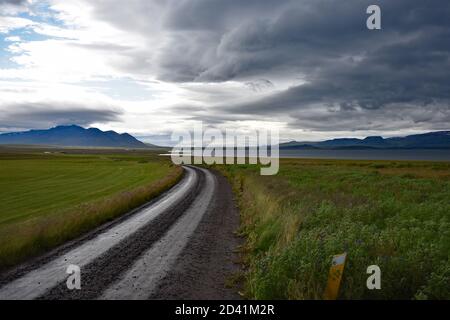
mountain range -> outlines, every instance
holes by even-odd
[[[120,134],[114,131],[102,131],[96,128],[92,128],[86,129],[76,125],[68,125],[64,126],[58,126],[45,130],[33,130],[0,134],[0,144],[21,145],[42,145],[63,146],[86,147],[108,147],[131,148],[148,148],[157,146],[146,143],[144,143],[127,133]],[[294,141],[280,144],[280,150],[323,149],[450,149],[450,131],[439,131],[429,133],[412,135],[401,137],[384,138],[380,136],[371,136],[363,139],[351,138],[341,138],[315,142],[304,142]]]
[[[0,134],[0,144],[23,145],[40,145],[63,146],[90,147],[107,147],[130,148],[147,148],[151,146],[140,141],[127,133],[120,134],[114,131],[102,131],[96,128],[92,128],[86,129],[76,125],[69,125],[67,126],[58,126],[45,130],[33,130],[21,132],[16,132]]]
[[[286,143],[280,144],[280,149],[285,150],[318,149],[450,149],[450,131],[440,131],[413,135],[401,137],[384,138],[380,136],[371,136],[363,139],[351,138],[343,138],[328,140],[317,142],[303,142],[293,141]]]

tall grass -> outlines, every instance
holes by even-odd
[[[281,170],[278,176],[271,177],[259,176],[257,168],[246,166],[224,166],[220,168],[230,179],[239,197],[242,223],[242,232],[247,238],[245,257],[248,268],[245,293],[248,298],[259,299],[322,299],[332,256],[344,252],[349,253],[340,291],[339,299],[450,299],[450,168],[448,164],[428,163],[309,160],[286,160],[281,162]],[[374,264],[381,267],[382,290],[370,290],[366,288],[367,267]]]

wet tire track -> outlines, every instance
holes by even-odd
[[[183,214],[196,197],[203,185],[205,177],[203,173],[199,172],[199,179],[195,187],[190,194],[175,207],[168,210],[163,214],[159,216],[146,226],[136,232],[85,267],[81,270],[82,290],[68,290],[65,282],[63,282],[42,296],[38,298],[47,300],[54,299],[61,299],[65,300],[78,299],[88,300],[97,298],[105,289],[119,277],[119,275],[126,271],[135,260],[156,241],[160,239],[177,219]]]
[[[236,288],[226,288],[225,281],[240,268],[234,263],[237,258],[235,251],[241,241],[234,234],[239,224],[239,214],[235,206],[231,188],[225,178],[206,169],[189,166],[185,168],[185,176],[180,183],[164,195],[124,216],[102,226],[88,234],[58,248],[44,256],[32,260],[0,276],[0,299],[42,299],[46,300],[63,299],[181,299],[239,299]],[[80,261],[82,290],[67,290],[65,269],[66,265]]]

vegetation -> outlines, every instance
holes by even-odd
[[[182,170],[152,153],[146,152],[134,152],[103,150],[68,150],[64,151],[31,149],[27,150],[1,148],[0,153],[0,269],[16,264],[26,258],[43,252],[79,235],[148,201],[173,185],[180,179]]]
[[[241,210],[242,232],[248,239],[243,253],[247,270],[245,274],[245,296],[254,299],[322,299],[333,254],[347,252],[348,256],[340,291],[339,299],[450,299],[450,164],[425,162],[320,160],[286,159],[281,162],[280,173],[276,176],[259,176],[259,169],[254,166],[216,166],[230,179],[238,196]],[[369,265],[378,265],[381,269],[382,290],[368,290],[365,283],[369,276],[366,272]]]

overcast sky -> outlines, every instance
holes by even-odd
[[[61,124],[76,124],[130,133],[150,142],[165,143],[172,130],[179,128],[192,128],[195,122],[201,121],[212,127],[237,129],[278,126],[284,140],[318,140],[331,137],[362,137],[370,135],[394,136],[437,130],[450,130],[450,0],[344,0],[244,0],[54,0],[42,1],[0,0],[0,132],[52,127]],[[366,25],[366,9],[371,4],[378,4],[382,11],[382,30],[367,30]]]

